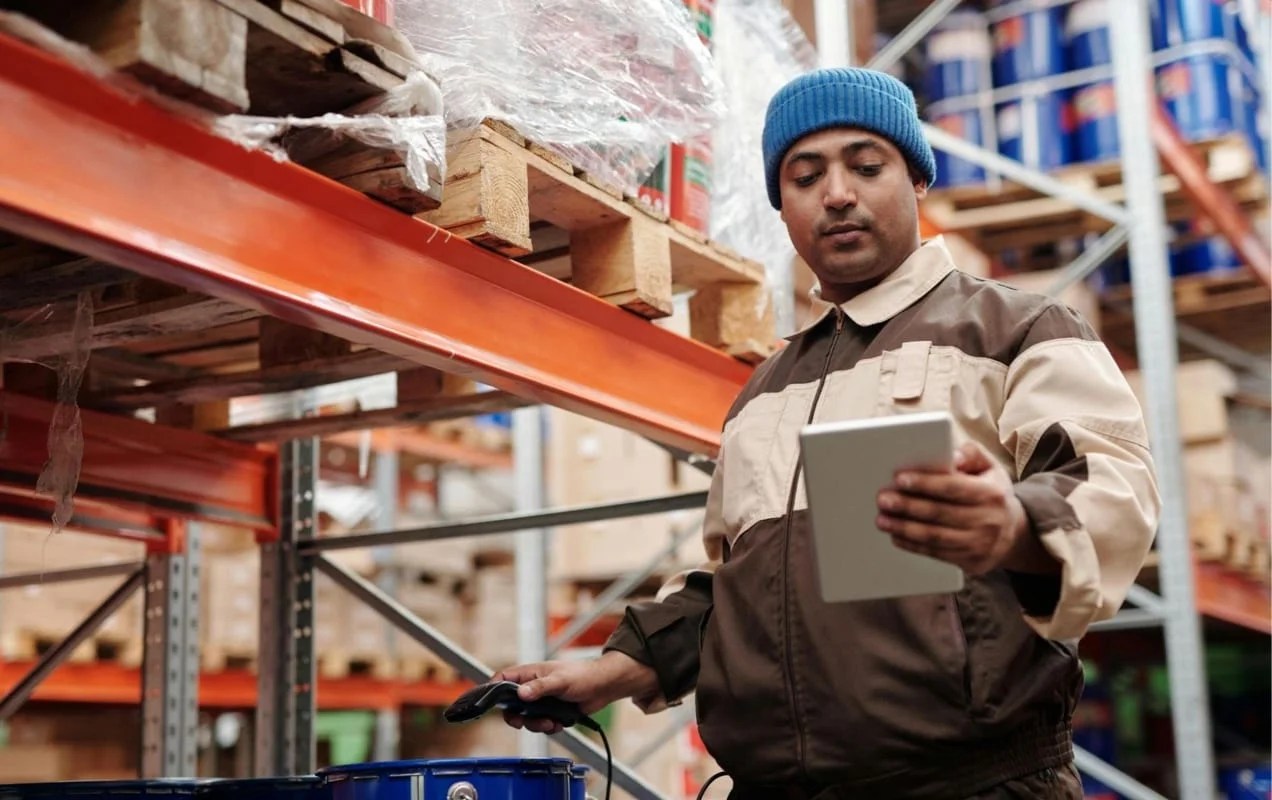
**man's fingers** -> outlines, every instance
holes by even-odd
[[[531,663],[507,667],[496,674],[493,679],[498,680],[509,681],[520,684],[528,683],[546,673],[545,665],[541,663]]]
[[[879,509],[892,516],[954,528],[970,528],[979,522],[982,513],[978,506],[931,499],[923,496],[916,496],[888,490],[879,493],[878,500]]]
[[[570,686],[565,678],[554,672],[525,683],[519,688],[518,695],[523,700],[530,701],[549,696],[563,696]]]
[[[976,505],[986,501],[991,496],[992,488],[976,477],[963,474],[902,472],[897,475],[895,486],[890,488],[910,496],[920,496],[939,501],[964,505]]]
[[[523,728],[526,720],[520,715],[509,710],[503,710],[503,716],[505,721],[509,726],[519,730]]]
[[[892,535],[894,540],[900,540],[922,549],[923,553],[940,557],[968,551],[967,532],[951,528],[919,522],[886,514],[880,514],[875,522],[881,530]]]
[[[554,721],[549,719],[536,717],[525,718],[525,729],[538,733],[550,734],[558,732],[561,726]]]

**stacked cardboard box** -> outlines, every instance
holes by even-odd
[[[672,493],[705,490],[709,484],[707,476],[693,468],[676,462],[665,450],[630,432],[567,412],[554,410],[550,415],[549,478],[553,506],[581,505],[665,496]],[[559,582],[614,577],[644,565],[670,542],[671,537],[684,526],[695,526],[701,514],[695,510],[560,527],[553,532],[550,555],[552,577]],[[666,573],[697,562],[703,556],[700,542],[692,535],[673,558],[662,566]]]
[[[30,658],[68,633],[108,596],[122,581],[122,577],[105,577],[87,580],[33,585],[0,592],[0,658],[13,659]],[[49,527],[0,523],[0,573],[34,573],[141,560],[145,555],[140,544],[116,538],[65,531],[52,534]],[[101,626],[94,638],[83,645],[71,656],[75,660],[91,660],[100,656],[133,663],[139,660],[143,599],[138,592]]]
[[[1269,456],[1269,410],[1267,404],[1240,395],[1236,376],[1227,366],[1216,361],[1206,360],[1182,363],[1175,374],[1180,438],[1183,446],[1185,483],[1188,497],[1191,535],[1199,558],[1226,562],[1258,574],[1265,572],[1269,537],[1269,520],[1272,515],[1272,468]],[[1132,371],[1126,377],[1147,411],[1142,375]]]

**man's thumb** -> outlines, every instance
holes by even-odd
[[[991,468],[994,464],[986,451],[975,442],[966,442],[956,450],[954,458],[955,467],[961,472],[968,474],[980,474]]]

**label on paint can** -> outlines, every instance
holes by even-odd
[[[344,4],[356,9],[362,13],[377,20],[386,25],[392,25],[394,20],[394,0],[339,0]]]
[[[1116,95],[1114,85],[1110,82],[1091,85],[1080,89],[1075,95],[1073,104],[1074,114],[1079,125],[1100,119],[1108,118],[1116,113]]]
[[[1021,136],[1023,126],[1022,121],[1022,110],[1019,101],[1001,106],[997,114],[997,122],[998,136],[1003,139],[1015,139]]]
[[[1159,71],[1157,78],[1157,88],[1159,96],[1164,100],[1174,100],[1187,95],[1192,89],[1192,79],[1189,67],[1186,62],[1179,62],[1165,67]]]
[[[1005,19],[993,26],[993,37],[995,52],[1001,54],[1020,46],[1025,40],[1025,22],[1024,17],[1017,16]]]
[[[692,137],[684,146],[673,146],[672,194],[671,199],[671,217],[705,234],[709,232],[712,164],[711,136]]]

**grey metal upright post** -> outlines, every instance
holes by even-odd
[[[194,777],[197,767],[197,730],[199,651],[199,598],[201,549],[198,524],[188,524],[185,553],[149,555],[146,562],[142,690],[143,733],[142,775],[149,778],[168,777]]]
[[[814,21],[820,65],[824,67],[836,67],[851,66],[854,52],[852,0],[814,0]]]
[[[518,614],[518,659],[520,663],[538,662],[547,656],[547,532],[543,529],[530,529],[517,534],[515,550],[515,571]],[[513,446],[516,511],[538,511],[545,507],[543,427],[547,421],[541,407],[528,407],[513,412]],[[519,736],[520,753],[525,757],[546,757],[550,754],[548,737],[523,730]]]
[[[377,529],[390,530],[398,526],[399,482],[399,454],[394,450],[376,452],[373,479],[377,503],[375,517]],[[376,716],[376,730],[373,752],[376,761],[396,760],[400,753],[401,714],[399,709],[378,709]],[[389,546],[372,547],[372,559],[377,567],[376,584],[390,596],[397,596],[401,573],[394,563],[393,548]],[[386,650],[396,663],[400,655],[401,646],[397,629],[386,620],[384,624]]]
[[[313,556],[300,553],[296,544],[313,538],[315,525],[314,493],[317,470],[316,439],[308,438],[284,444],[280,453],[280,541],[261,546],[261,603],[255,772],[260,777],[305,774],[313,771],[315,758],[314,639]]]
[[[1118,3],[1117,12],[1110,14],[1120,139],[1130,230],[1130,253],[1138,359],[1145,380],[1148,425],[1163,506],[1157,539],[1174,735],[1179,777],[1179,796],[1188,800],[1213,797],[1215,782],[1200,621],[1195,604],[1187,505],[1181,465],[1175,374],[1178,360],[1171,280],[1168,265],[1164,212],[1157,182],[1158,162],[1150,134],[1152,69],[1146,67],[1149,55],[1147,2]]]

